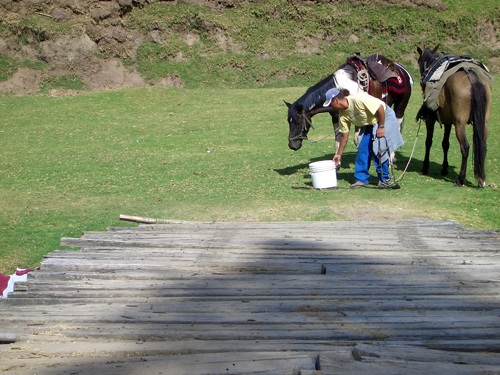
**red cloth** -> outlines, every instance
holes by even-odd
[[[2,274],[0,274],[0,296],[4,296],[3,295],[4,290],[6,290],[8,286],[10,278],[10,276],[6,276]]]
[[[21,276],[29,273],[30,272],[34,270],[31,269],[17,269],[15,273],[17,277],[18,276]]]
[[[30,269],[17,269],[15,273],[10,276],[6,276],[0,273],[0,298],[7,298],[8,294],[13,291],[15,282],[27,282],[27,274],[34,270]]]

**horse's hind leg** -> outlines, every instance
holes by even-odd
[[[465,183],[466,175],[467,162],[469,153],[470,146],[466,136],[466,128],[465,124],[458,124],[460,125],[455,124],[455,130],[457,139],[460,145],[461,152],[462,156],[462,161],[460,171],[456,181],[454,185],[460,188]]]
[[[444,134],[442,142],[443,156],[443,160],[441,174],[443,176],[447,176],[448,174],[448,169],[449,165],[448,160],[448,154],[450,143],[449,141],[450,137],[452,124],[445,124],[444,127]]]
[[[399,128],[401,134],[403,130],[404,120],[404,116],[401,118],[397,118],[397,119],[398,124]]]
[[[421,171],[422,176],[423,175],[427,175],[428,174],[430,159],[430,151],[433,141],[432,142],[433,138],[435,119],[434,118],[430,118],[426,120],[426,129],[427,131],[425,145],[425,154],[423,164]]]

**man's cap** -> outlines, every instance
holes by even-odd
[[[325,93],[326,100],[323,105],[323,107],[327,107],[330,106],[331,102],[336,96],[340,94],[340,90],[337,88],[333,88],[329,90]]]

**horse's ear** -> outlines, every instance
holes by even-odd
[[[440,44],[436,45],[437,46],[433,49],[433,53],[436,53],[438,49],[440,46]]]
[[[417,51],[420,57],[421,55],[422,57],[423,52],[421,48],[417,46]]]
[[[287,107],[290,108],[291,106],[291,104],[284,100],[283,100]]]

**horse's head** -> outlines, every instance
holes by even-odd
[[[288,144],[289,148],[295,151],[299,150],[302,145],[302,140],[307,140],[307,135],[312,125],[311,120],[311,116],[305,112],[303,105],[299,105],[291,104],[284,101],[288,108],[288,117],[289,129]]]
[[[417,51],[419,55],[418,62],[418,64],[421,76],[423,78],[427,72],[428,69],[432,64],[435,60],[439,58],[439,56],[437,52],[439,45],[438,45],[433,49],[426,48],[422,51],[421,47],[417,47]]]
[[[316,114],[327,112],[331,113],[336,111],[330,107],[327,108],[323,107],[326,92],[330,89],[337,86],[335,75],[329,75],[319,82],[308,88],[306,92],[296,101],[292,104],[285,102],[288,108],[289,138],[289,148],[295,151],[300,149],[302,145],[302,140],[307,139],[308,132],[312,126],[311,118]]]

